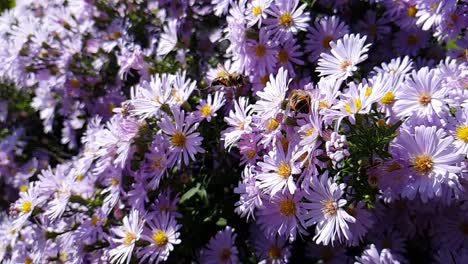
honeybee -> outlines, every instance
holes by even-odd
[[[219,72],[218,77],[214,79],[211,83],[210,87],[214,87],[219,86],[226,88],[237,88],[243,86],[246,82],[246,81],[245,77],[241,74],[235,73],[231,73],[227,70],[225,68],[223,65],[218,65]]]
[[[288,99],[288,108],[292,110],[297,113],[297,112],[306,114],[310,113],[311,109],[311,98],[308,92],[302,90],[298,90],[296,89],[291,92]]]

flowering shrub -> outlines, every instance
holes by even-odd
[[[317,0],[188,1],[112,0],[18,0],[2,2],[0,20],[0,208],[0,262],[5,263],[272,263],[468,263],[468,65],[467,2],[454,0]]]

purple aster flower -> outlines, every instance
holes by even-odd
[[[254,248],[260,264],[279,264],[288,263],[291,256],[291,245],[289,245],[287,236],[280,236],[276,235],[270,236],[266,236],[262,231],[257,228],[251,233],[251,240],[253,240]]]
[[[260,30],[258,41],[256,40],[247,40],[247,51],[250,59],[249,70],[258,74],[262,75],[270,73],[274,70],[277,60],[276,54],[278,53],[278,44],[270,40],[270,36],[268,34],[266,30]]]
[[[156,213],[161,214],[168,213],[172,215],[176,218],[179,218],[183,216],[178,212],[178,208],[177,206],[180,199],[180,195],[177,193],[174,195],[172,190],[168,188],[160,191],[158,196],[155,202],[150,208],[154,211],[151,213]]]
[[[302,4],[302,5],[298,7],[299,3],[299,0],[276,0],[274,5],[269,10],[265,11],[274,18],[267,18],[265,22],[267,30],[272,32],[274,34],[275,38],[285,40],[290,38],[299,31],[305,31],[307,28],[309,19],[309,13],[304,11],[306,4]]]
[[[309,241],[306,246],[306,256],[312,259],[322,261],[327,264],[336,264],[349,263],[350,259],[346,253],[346,249],[343,245],[339,244],[331,245],[319,245],[313,241]]]
[[[413,55],[413,56],[417,55],[419,51],[427,46],[429,42],[430,35],[429,33],[418,28],[414,26],[407,29],[401,30],[397,32],[394,38],[392,43],[395,48],[397,52],[400,56],[409,55]]]
[[[402,196],[412,199],[419,193],[423,201],[433,198],[441,195],[441,184],[453,185],[453,182],[458,182],[458,177],[457,173],[460,173],[461,168],[455,164],[463,160],[463,155],[457,153],[457,149],[453,145],[454,138],[446,135],[443,129],[438,129],[434,126],[429,127],[423,126],[419,126],[414,128],[414,133],[405,129],[401,130],[400,135],[395,142],[395,147],[398,152],[400,157],[410,161],[409,167],[411,172],[409,185],[403,191]]]
[[[314,240],[318,244],[322,243],[327,246],[330,242],[333,246],[334,241],[338,239],[339,242],[352,239],[352,234],[348,223],[355,223],[356,219],[347,213],[343,207],[346,205],[347,201],[342,198],[346,187],[345,183],[339,184],[332,182],[332,179],[328,178],[328,173],[324,173],[320,178],[316,177],[312,178],[311,188],[307,192],[306,198],[309,202],[304,204],[304,208],[309,209],[310,218],[307,223],[308,225],[317,224],[316,229],[316,235],[314,236]]]
[[[215,236],[211,238],[206,247],[206,248],[201,251],[200,262],[208,264],[232,264],[239,263],[238,254],[238,250],[235,244],[235,240],[237,236],[234,232],[234,228],[227,226],[224,230],[220,230]]]
[[[47,198],[38,195],[38,189],[35,185],[31,184],[26,192],[20,192],[19,195],[20,196],[13,206],[15,214],[13,225],[15,230],[19,230],[26,222],[33,212],[33,210],[41,204]]]
[[[293,37],[292,39],[290,39],[284,43],[282,45],[278,52],[277,56],[278,62],[278,68],[279,68],[283,67],[287,69],[290,74],[290,75],[293,79],[295,75],[294,67],[294,64],[299,65],[304,65],[304,60],[303,62],[301,58],[303,54],[299,47]]]
[[[364,208],[365,204],[363,202],[359,202],[355,205],[356,206],[352,205],[345,209],[350,215],[357,220],[353,223],[349,223],[349,227],[352,234],[351,239],[347,241],[347,245],[354,246],[360,245],[358,244],[363,241],[364,237],[367,233],[374,223],[374,221],[370,212]]]
[[[199,112],[198,113],[200,119],[206,119],[209,123],[211,120],[211,118],[216,116],[216,111],[220,109],[224,104],[225,100],[224,97],[224,93],[216,91],[213,98],[209,93],[207,99],[208,100],[202,100],[197,108]]]
[[[259,171],[256,176],[257,179],[260,183],[260,188],[266,193],[268,193],[272,196],[279,192],[283,192],[287,191],[293,195],[297,188],[293,177],[301,172],[301,171],[297,163],[292,160],[294,150],[293,144],[286,147],[288,149],[284,149],[282,144],[277,144],[275,148],[266,155],[264,156],[263,161],[258,162]]]
[[[147,261],[149,263],[158,263],[166,260],[176,244],[180,244],[181,240],[179,238],[180,233],[178,232],[181,226],[177,224],[175,218],[169,214],[165,213],[162,214],[158,214],[151,218],[147,218],[146,221],[148,227],[144,227],[141,237],[142,239],[151,243],[147,246],[138,251],[139,261],[143,262]]]
[[[441,79],[436,70],[430,70],[426,66],[418,71],[412,70],[411,79],[408,79],[402,86],[395,95],[397,99],[393,108],[399,117],[413,116],[417,119],[428,120],[432,122],[438,122],[437,117],[440,116],[443,111],[448,111],[445,96],[445,89],[442,89],[441,84]]]
[[[419,0],[416,6],[417,10],[416,17],[417,18],[416,25],[421,26],[422,24],[422,29],[426,31],[435,25],[439,25],[445,18],[446,13],[451,11],[455,9],[457,4],[457,0],[425,0],[423,1]]]
[[[228,149],[238,142],[242,135],[252,131],[251,125],[252,119],[252,106],[248,102],[248,98],[244,97],[239,97],[238,101],[235,101],[234,105],[234,109],[229,112],[229,116],[224,118],[224,120],[230,127],[222,132],[221,138],[224,142],[224,147]]]
[[[129,264],[130,262],[133,250],[134,250],[135,244],[140,238],[143,228],[144,220],[140,219],[139,212],[134,209],[128,215],[123,218],[123,226],[111,228],[112,233],[117,237],[112,237],[112,241],[118,245],[109,251],[109,254],[113,263],[125,263]]]
[[[378,17],[376,11],[369,10],[364,14],[364,19],[357,22],[356,26],[360,32],[367,36],[369,41],[374,42],[374,40],[378,40],[382,39],[387,36],[391,32],[391,28],[389,24],[390,20],[386,17]]]
[[[329,52],[331,48],[330,43],[339,39],[349,32],[348,26],[343,22],[336,16],[330,17],[325,17],[315,22],[313,27],[310,27],[305,42],[306,43],[305,50],[310,53],[309,58],[308,56],[309,61],[314,62],[319,58],[321,53]]]
[[[257,24],[260,29],[263,19],[267,19],[267,15],[266,10],[268,10],[273,0],[253,0],[253,1],[247,4],[246,16],[248,21],[247,25],[250,27],[256,24]]]
[[[394,258],[392,254],[389,250],[385,249],[380,252],[376,249],[375,245],[371,244],[363,253],[361,257],[357,257],[355,263],[358,264],[401,264],[398,260]]]
[[[158,45],[156,53],[159,56],[164,56],[168,54],[175,48],[178,41],[177,34],[177,19],[170,19],[164,27],[163,33],[161,35]]]
[[[365,53],[369,50],[370,44],[365,45],[366,36],[361,37],[360,35],[350,34],[352,35],[347,34],[336,42],[330,42],[331,50],[330,49],[331,54],[327,53],[321,53],[316,71],[320,73],[319,76],[325,76],[338,79],[345,79],[353,74],[354,71],[357,71],[357,64],[367,59],[367,54]]]
[[[172,167],[176,162],[180,165],[182,161],[184,165],[189,165],[189,158],[194,161],[196,153],[204,153],[204,150],[200,147],[202,139],[203,139],[198,132],[195,132],[199,124],[195,123],[197,119],[192,115],[185,115],[184,111],[174,107],[172,110],[174,117],[174,121],[169,115],[165,115],[158,124],[170,143],[169,150],[170,150],[168,159],[171,161],[169,163]]]
[[[285,98],[287,90],[289,85],[292,80],[288,78],[288,71],[283,68],[280,68],[275,78],[271,73],[269,81],[266,86],[264,90],[257,92],[257,96],[261,98],[253,106],[253,110],[265,121],[276,116],[277,113],[281,111],[281,106]]]
[[[262,206],[261,191],[258,180],[256,181],[254,173],[251,166],[246,166],[241,175],[242,180],[234,190],[234,194],[235,193],[240,195],[239,201],[235,203],[235,212],[239,214],[242,217],[247,217],[248,221],[251,217],[255,218],[254,214],[254,210]]]
[[[263,207],[259,209],[257,216],[258,216],[257,222],[261,227],[267,236],[273,236],[276,234],[288,237],[290,241],[295,241],[298,232],[301,235],[308,235],[306,228],[307,227],[306,222],[309,216],[304,207],[304,203],[301,201],[305,194],[301,191],[296,191],[293,195],[287,192],[283,193],[278,193],[274,196],[265,198],[263,202]]]

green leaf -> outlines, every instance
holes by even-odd
[[[221,217],[221,219],[220,217],[216,223],[217,226],[223,227],[227,225],[227,221],[226,219]]]
[[[200,183],[197,183],[197,185],[193,187],[183,194],[180,200],[180,202],[181,204],[193,197],[199,190],[200,188]]]

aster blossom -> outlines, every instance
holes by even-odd
[[[119,245],[112,249],[109,253],[111,257],[111,261],[114,263],[130,263],[131,258],[132,254],[135,244],[140,238],[143,228],[144,220],[142,220],[137,210],[132,210],[129,215],[125,216],[123,220],[123,226],[113,228],[113,233],[117,236],[111,239]]]
[[[194,161],[196,153],[202,153],[205,151],[200,147],[202,138],[198,132],[195,132],[198,126],[198,124],[195,117],[191,115],[185,115],[184,111],[177,108],[171,108],[174,116],[174,122],[169,115],[164,116],[160,122],[158,123],[165,136],[167,137],[170,143],[170,153],[169,158],[171,166],[177,162],[182,162],[187,165],[189,162],[189,158]]]
[[[345,79],[353,74],[357,69],[357,64],[367,59],[368,55],[366,54],[369,50],[370,44],[365,44],[367,36],[362,37],[358,34],[347,34],[341,39],[330,43],[331,48],[330,53],[321,53],[321,57],[318,61],[318,66],[316,70],[319,74],[319,76],[327,76],[331,78],[341,79]]]

